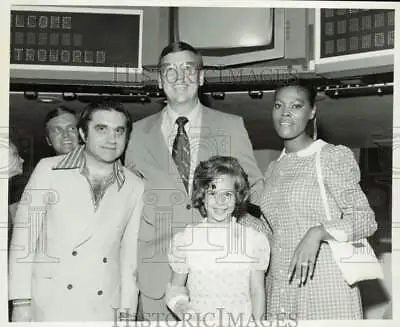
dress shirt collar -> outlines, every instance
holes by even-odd
[[[86,169],[85,145],[80,145],[70,152],[64,156],[61,160],[53,169],[54,170],[79,169],[81,173],[85,173]],[[118,185],[118,190],[120,190],[125,182],[125,177],[122,164],[120,160],[117,160],[113,165],[113,175]]]
[[[187,118],[188,120],[187,126],[185,126],[186,129],[188,125],[189,126],[194,127],[193,125],[195,124],[201,110],[201,104],[199,100],[196,105],[188,114],[184,115],[179,114],[170,108],[169,105],[166,106],[164,114],[164,117],[166,120],[170,130],[176,130],[174,129],[178,127],[177,126],[175,122],[178,117],[183,116]]]
[[[313,142],[305,148],[300,150],[296,152],[292,152],[293,155],[294,154],[300,157],[304,157],[315,154],[318,150],[319,151],[324,144],[324,141],[320,139],[317,140]],[[278,156],[278,161],[284,156],[290,154],[292,153],[289,153],[288,153],[285,148],[284,148],[281,153],[279,157]]]

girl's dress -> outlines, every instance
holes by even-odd
[[[295,280],[289,285],[288,278],[288,267],[295,250],[300,241],[309,228],[322,223],[330,234],[340,241],[358,239],[372,235],[377,228],[375,219],[366,197],[359,186],[360,174],[358,165],[351,150],[345,146],[326,144],[321,151],[321,166],[329,204],[332,220],[326,221],[325,213],[316,174],[316,153],[321,147],[321,141],[316,141],[308,147],[296,153],[283,152],[277,160],[271,163],[265,175],[266,185],[261,201],[261,208],[272,229],[271,240],[271,263],[267,281],[267,319],[274,319],[278,317],[290,319],[362,319],[362,308],[358,287],[350,287],[345,281],[331,254],[329,246],[323,241],[320,249],[313,278],[300,288]]]
[[[196,225],[189,225],[182,231],[177,233],[172,240],[169,258],[170,264],[173,270],[178,273],[188,273],[187,286],[189,293],[192,308],[204,319],[209,322],[230,321],[242,320],[244,324],[251,319],[252,309],[250,290],[250,271],[255,270],[267,270],[269,262],[270,250],[266,236],[249,226],[233,222],[227,225],[203,222]]]

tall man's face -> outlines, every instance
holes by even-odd
[[[170,53],[162,58],[160,65],[159,87],[163,89],[169,101],[178,104],[188,103],[198,97],[198,87],[204,84],[204,71],[199,69],[199,59],[196,55],[189,51],[181,51],[179,52]]]
[[[113,110],[102,110],[100,109],[93,112],[91,119],[88,123],[87,134],[85,135],[82,129],[78,129],[82,138],[85,142],[85,146],[86,154],[100,162],[109,163],[115,162],[122,154],[125,148],[127,140],[127,119],[123,113]]]

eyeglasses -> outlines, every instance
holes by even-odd
[[[160,72],[164,79],[171,83],[172,82],[176,82],[181,76],[188,77],[192,77],[196,75],[201,69],[202,68],[200,64],[196,62],[184,62],[186,63],[176,64],[165,64],[161,65],[160,70]]]
[[[218,191],[212,190],[208,190],[206,193],[207,197],[211,197],[215,199],[215,201],[219,203],[223,203],[227,201],[229,201],[235,197],[235,195],[233,191],[225,190]]]

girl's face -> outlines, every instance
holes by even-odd
[[[290,86],[280,89],[276,95],[272,114],[274,126],[279,136],[284,140],[291,140],[303,135],[305,132],[308,121],[314,117],[316,108],[310,105],[306,92],[302,89],[295,86]]]
[[[228,222],[231,220],[232,214],[235,208],[236,202],[234,184],[234,179],[230,176],[226,175],[222,175],[218,177],[211,183],[209,188],[206,193],[205,202],[205,206],[207,213],[207,217],[209,222]]]
[[[9,149],[9,176],[10,178],[23,173],[23,163],[24,161],[20,156],[16,147],[11,143],[10,142]]]

